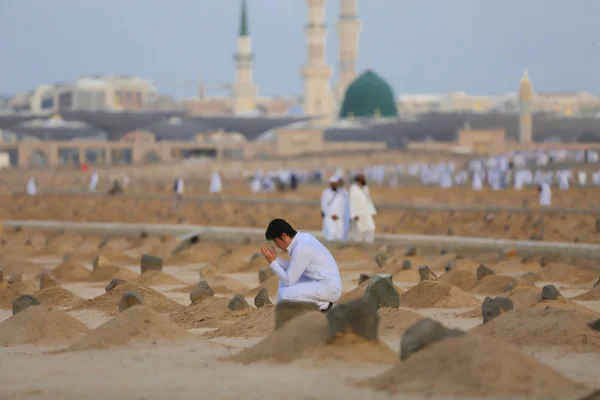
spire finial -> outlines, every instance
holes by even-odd
[[[524,68],[523,73],[523,77],[528,78],[528,68]]]
[[[249,35],[249,31],[247,13],[247,4],[246,0],[241,0],[241,8],[240,27],[239,36],[247,36]]]

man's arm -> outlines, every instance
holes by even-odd
[[[287,270],[279,263],[280,259],[276,259],[269,265],[272,270],[278,277],[281,282],[284,286],[291,286],[296,283],[309,264],[312,258],[310,253],[307,249],[299,248],[294,253],[289,263]]]
[[[290,263],[291,262],[280,258],[276,258],[276,260],[281,267],[287,270],[289,267]]]

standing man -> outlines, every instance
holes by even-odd
[[[91,193],[95,193],[99,180],[98,171],[96,170],[95,169],[90,178],[90,182],[89,187]]]
[[[174,183],[173,191],[174,193],[174,197],[173,202],[172,209],[175,210],[183,203],[184,183],[183,176],[183,172],[176,180]]]
[[[214,171],[212,174],[209,189],[210,193],[220,193],[222,190],[222,184],[221,177],[218,171]]]
[[[369,189],[367,185],[365,175],[363,174],[356,175],[355,182],[351,185],[349,194],[350,200],[350,212],[354,225],[358,240],[367,242],[369,243],[374,241],[375,231],[375,224],[374,217],[377,213],[371,198]]]
[[[552,194],[550,186],[546,181],[545,181],[540,184],[538,191],[539,189],[539,205],[542,206],[550,206],[551,204],[551,200]]]
[[[344,193],[339,188],[340,178],[335,175],[330,178],[330,191],[325,190],[321,198],[321,202],[323,221],[323,232],[324,236],[327,241],[341,241],[343,237],[345,229],[345,221],[344,219],[346,206]]]
[[[26,186],[26,190],[27,194],[31,196],[35,196],[37,193],[37,189],[35,179],[34,177],[30,177],[30,178]]]
[[[327,232],[328,226],[325,218],[326,212],[330,205],[332,200],[336,193],[337,181],[336,177],[332,176],[329,180],[329,186],[323,190],[320,200],[321,215],[322,221],[322,233],[325,238],[329,237]]]
[[[342,196],[344,202],[343,225],[343,233],[341,237],[341,241],[348,241],[350,236],[351,222],[350,209],[350,205],[349,192],[344,186],[345,183],[342,175],[338,175],[338,179],[337,186],[339,194]]]
[[[280,281],[278,292],[278,301],[314,302],[324,313],[332,308],[334,303],[341,296],[342,286],[339,270],[335,259],[326,247],[310,234],[298,232],[286,221],[282,219],[274,219],[269,223],[265,235],[266,239],[274,242],[279,249],[289,253],[290,261],[286,261],[276,257],[275,249],[264,244],[261,248],[261,252]]]

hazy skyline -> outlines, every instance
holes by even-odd
[[[600,34],[597,28],[600,5],[599,0],[506,0],[502,2],[487,0],[358,0],[359,16],[363,23],[360,39],[360,72],[370,66],[392,85],[397,96],[403,93],[437,93],[462,90],[475,94],[498,94],[516,90],[523,68],[527,67],[536,91],[588,91],[600,95]],[[9,94],[29,90],[40,84],[72,80],[82,74],[107,73],[136,74],[154,81],[159,91],[180,97],[195,95],[195,89],[178,87],[182,82],[198,82],[201,73],[207,82],[232,82],[234,78],[234,54],[239,22],[240,0],[106,0],[99,2],[76,0],[1,0],[0,5],[0,93]],[[255,55],[254,80],[259,86],[261,95],[303,95],[303,84],[299,71],[306,58],[306,46],[303,28],[308,18],[306,0],[248,0],[250,25]],[[337,35],[335,31],[339,0],[328,0],[327,23],[329,27],[327,61],[337,70]]]

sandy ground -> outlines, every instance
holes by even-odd
[[[223,359],[257,343],[270,334],[273,314],[259,314],[258,310],[231,312],[215,303],[206,310],[191,310],[185,326],[197,341],[161,340],[133,342],[120,346],[69,352],[52,352],[67,346],[21,345],[0,347],[0,398],[23,399],[81,399],[132,398],[136,399],[193,398],[256,399],[285,397],[296,399],[389,399],[389,394],[360,384],[364,379],[376,376],[390,369],[389,364],[303,358],[284,365],[262,362],[245,366]],[[380,309],[380,340],[397,353],[403,331],[415,321],[403,320],[412,312],[416,319],[429,316],[447,326],[473,332],[481,325],[480,305],[485,296],[505,295],[503,280],[530,272],[534,274],[533,285],[521,285],[538,296],[544,285],[551,283],[557,286],[564,297],[559,304],[591,320],[600,317],[600,295],[595,299],[582,301],[572,299],[590,291],[600,271],[555,263],[542,268],[537,257],[523,264],[519,255],[508,256],[488,253],[440,254],[432,249],[419,249],[416,256],[406,258],[398,248],[393,262],[380,268],[374,262],[375,250],[356,247],[331,247],[341,269],[346,294],[356,289],[359,273],[393,273],[395,285],[405,292],[401,298],[402,318],[391,309]],[[82,302],[102,296],[109,279],[72,281],[74,273],[61,264],[64,253],[80,267],[79,273],[91,272],[94,258],[102,254],[120,269],[115,274],[133,273],[131,283],[139,279],[139,260],[129,255],[143,252],[165,254],[163,273],[145,286],[150,292],[165,295],[165,300],[155,300],[162,308],[167,301],[173,301],[169,309],[180,310],[189,305],[189,290],[179,289],[198,283],[201,271],[224,304],[236,293],[244,293],[251,304],[258,287],[258,270],[267,266],[263,260],[251,260],[257,249],[253,246],[230,247],[225,243],[200,243],[173,257],[167,255],[174,242],[172,238],[125,239],[121,238],[102,239],[71,234],[42,234],[25,230],[15,232],[5,231],[1,235],[5,242],[0,263],[6,279],[14,272],[22,272],[25,283],[31,282],[28,295],[38,291],[38,275],[45,267],[63,275],[58,284],[80,298]],[[600,386],[600,334],[590,329],[577,333],[586,335],[584,347],[578,347],[568,340],[550,345],[542,340],[517,346],[519,350],[591,390]],[[427,263],[444,282],[444,265],[454,259],[459,269],[473,275],[479,264],[483,262],[498,274],[492,279],[468,289],[467,280],[449,280],[461,294],[457,297],[447,296],[433,305],[428,296],[416,301],[424,307],[403,308],[402,299],[418,284],[417,266]],[[116,303],[94,307],[78,303],[74,306],[56,306],[93,330],[118,315]],[[0,296],[0,321],[9,321],[11,297]],[[270,280],[265,283],[272,301],[276,300],[277,281]],[[430,398],[429,393],[401,393],[401,398],[414,399]],[[401,262],[410,259],[414,269],[402,272]],[[539,306],[541,299],[533,301],[536,305],[517,303],[516,309]],[[443,393],[434,393],[434,398],[464,398]],[[5,282],[0,285],[0,293],[5,294],[12,287]],[[179,311],[163,312],[164,318],[173,318]],[[539,337],[546,337],[545,328],[540,327]],[[181,283],[164,284],[175,279]],[[494,392],[485,398],[494,398]]]

